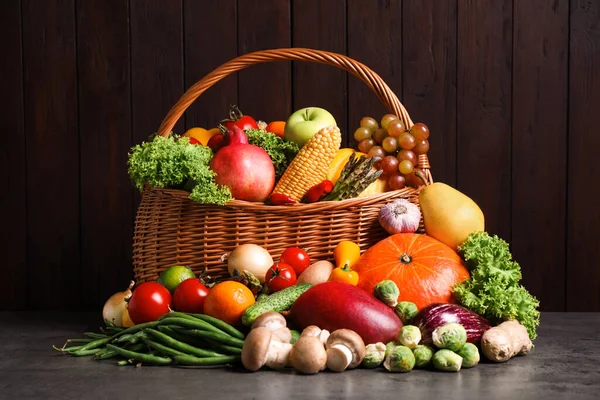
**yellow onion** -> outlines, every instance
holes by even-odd
[[[229,255],[227,259],[229,273],[233,276],[236,269],[240,274],[245,270],[252,273],[261,283],[264,283],[266,273],[273,264],[273,259],[266,249],[254,244],[244,244],[235,248]]]
[[[103,320],[112,322],[115,326],[122,326],[123,317],[123,313],[127,306],[127,300],[131,297],[132,293],[131,289],[132,289],[135,283],[132,280],[127,290],[113,294],[106,302],[103,308]]]

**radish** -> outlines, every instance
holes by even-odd
[[[350,284],[330,281],[316,285],[308,290],[299,297],[291,308],[289,315],[301,328],[314,325],[332,332],[338,329],[349,329],[358,333],[366,344],[381,342],[385,343],[398,339],[399,332],[402,327],[402,322],[392,310],[362,290]]]

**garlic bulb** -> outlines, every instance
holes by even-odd
[[[418,229],[421,217],[421,213],[418,206],[404,199],[398,199],[383,206],[380,210],[378,219],[380,224],[389,234],[404,233],[414,233]]]

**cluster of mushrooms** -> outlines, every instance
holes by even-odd
[[[339,372],[359,366],[365,355],[365,344],[361,337],[354,331],[347,329],[338,329],[331,333],[316,326],[310,326],[305,328],[296,342],[291,345],[292,335],[284,317],[276,312],[269,312],[260,316],[251,326],[251,331],[246,338],[242,350],[242,362],[245,368],[251,371],[256,371],[265,366],[272,369],[282,369],[290,366],[300,373],[305,374],[315,374],[327,368],[332,371]]]

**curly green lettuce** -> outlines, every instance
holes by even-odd
[[[172,135],[167,138],[160,136],[155,136],[152,140],[135,146],[130,150],[128,162],[128,170],[131,180],[138,189],[142,192],[145,184],[155,187],[181,187],[185,185],[186,190],[191,191],[189,198],[199,203],[223,205],[233,198],[230,191],[226,186],[217,185],[214,179],[215,173],[208,167],[213,154],[210,148],[206,146],[191,145],[188,138],[183,137],[179,138]]]
[[[492,323],[496,324],[508,319],[516,319],[526,328],[531,340],[537,336],[536,329],[540,321],[539,301],[526,290],[519,282],[522,276],[519,264],[512,259],[508,243],[496,236],[491,236],[485,232],[476,232],[469,235],[466,241],[458,248],[467,262],[472,277],[456,285],[453,291],[461,305],[485,317]]]
[[[245,130],[250,144],[260,147],[268,153],[275,167],[276,179],[279,179],[283,174],[285,170],[299,151],[299,147],[295,142],[285,141],[283,139],[272,133],[257,129],[248,129],[250,130]]]

